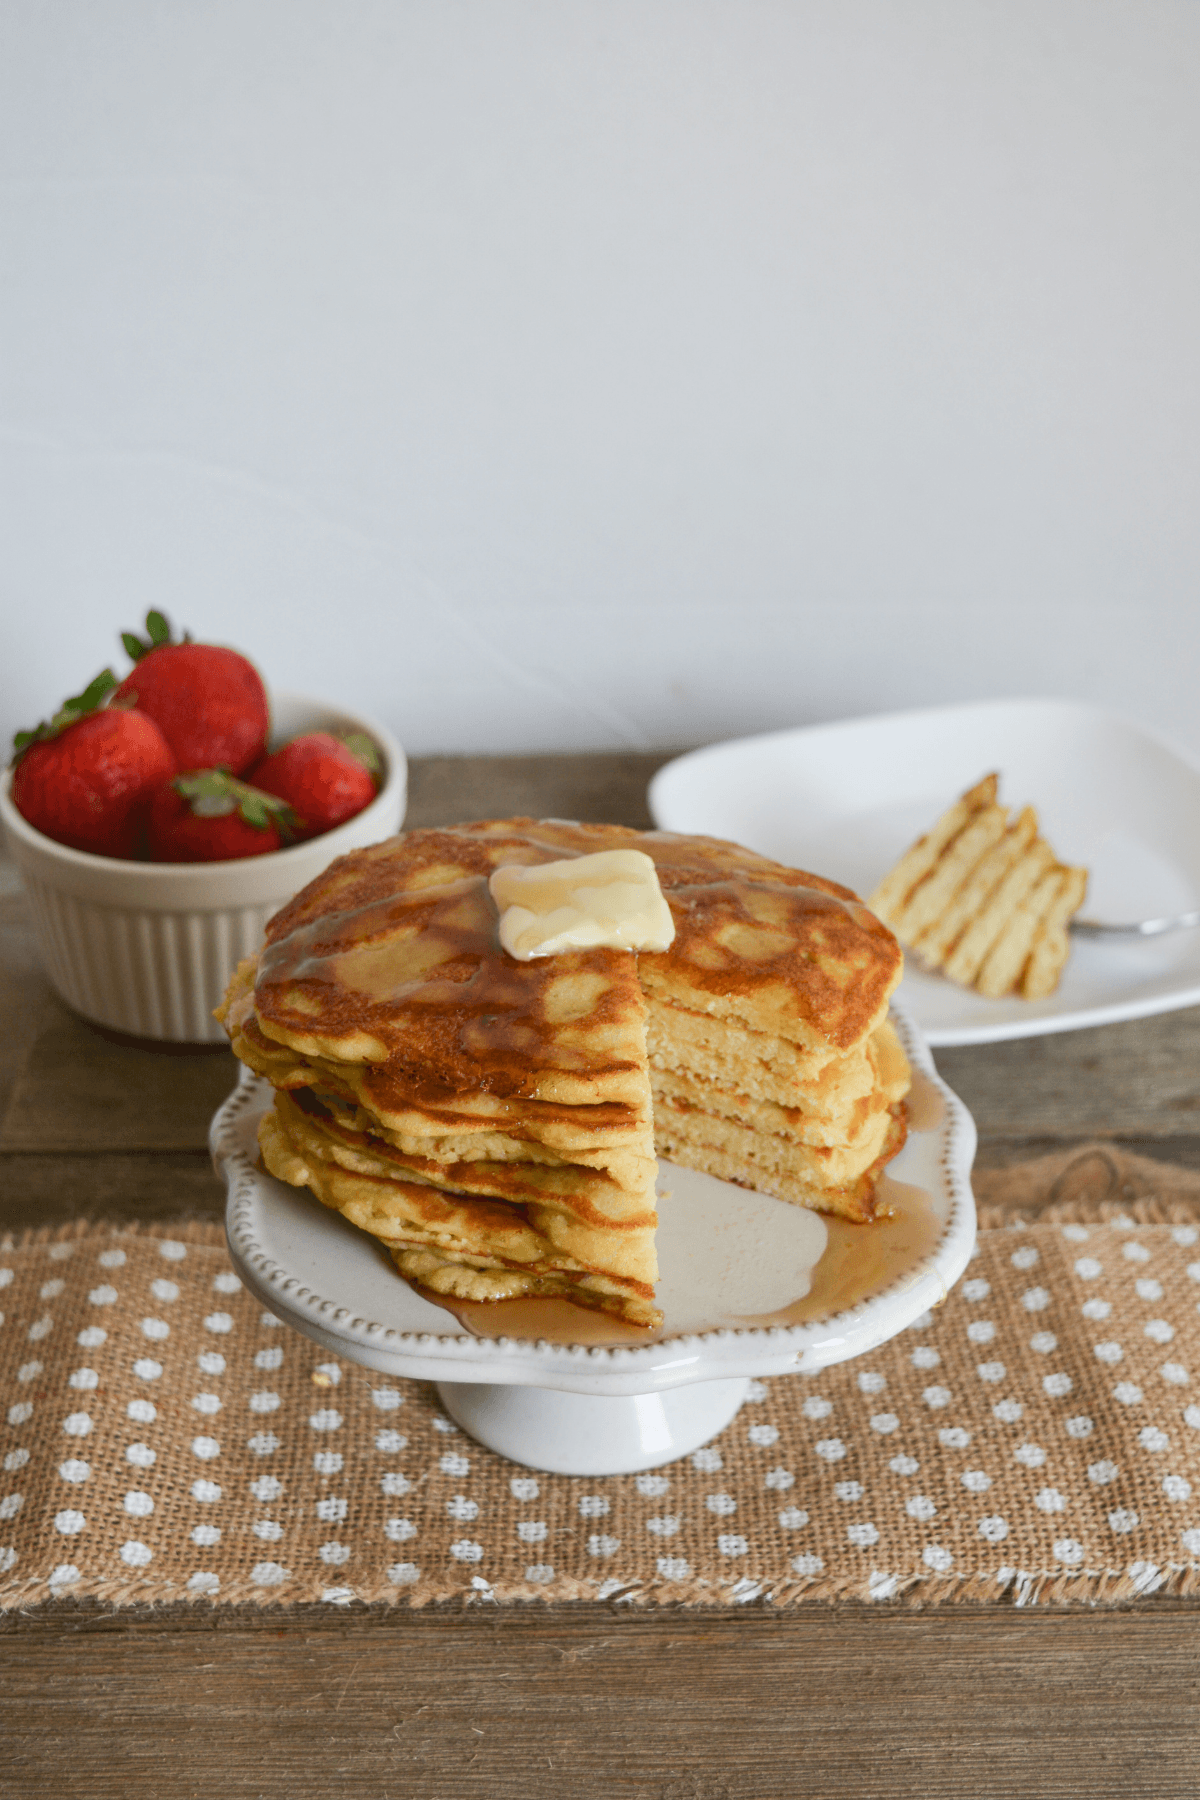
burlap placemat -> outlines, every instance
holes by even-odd
[[[429,1385],[387,1379],[335,1359],[281,1325],[238,1284],[215,1226],[146,1231],[94,1226],[10,1243],[0,1256],[0,1467],[0,1606],[21,1608],[58,1595],[90,1595],[117,1604],[174,1600],[267,1601],[594,1599],[722,1604],[753,1600],[1070,1598],[1106,1602],[1156,1591],[1194,1591],[1200,1578],[1200,1177],[1096,1148],[977,1178],[987,1229],[968,1273],[942,1308],[872,1355],[818,1375],[753,1383],[749,1403],[714,1444],[667,1468],[640,1476],[577,1479],[534,1474],[480,1448],[444,1418]]]

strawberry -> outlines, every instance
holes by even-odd
[[[359,813],[375,797],[380,763],[373,742],[363,734],[355,733],[342,740],[326,732],[314,732],[296,738],[255,767],[251,777],[256,787],[284,799],[296,816],[298,837],[315,837]]]
[[[269,721],[267,698],[263,684],[252,664],[237,652],[220,646],[172,640],[169,623],[161,613],[150,611],[145,622],[149,642],[129,633],[122,634],[123,644],[137,665],[115,691],[114,702],[130,704],[156,721],[175,755],[177,767],[187,770],[223,767],[239,776],[264,754]]]
[[[102,705],[117,683],[111,671],[106,669],[79,695],[69,700],[51,720],[15,735],[12,801],[27,822],[57,842],[95,854],[127,858],[134,856],[149,794],[175,771],[175,759],[165,738],[151,717],[126,708]]]
[[[227,770],[217,768],[184,773],[160,785],[150,799],[147,838],[151,859],[160,862],[223,861],[255,856],[277,850],[294,835],[294,822],[286,803],[233,777]]]

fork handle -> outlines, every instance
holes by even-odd
[[[1075,918],[1070,923],[1070,930],[1077,935],[1096,938],[1119,936],[1128,937],[1154,937],[1178,930],[1194,927],[1200,923],[1200,910],[1179,915],[1125,924],[1119,924]]]

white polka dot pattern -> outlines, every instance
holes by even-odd
[[[472,1443],[430,1404],[429,1389],[345,1364],[285,1329],[242,1288],[212,1234],[95,1236],[18,1248],[0,1257],[6,1316],[0,1340],[0,1603],[19,1606],[68,1591],[111,1599],[350,1600],[453,1595],[604,1597],[636,1591],[735,1602],[841,1592],[883,1604],[909,1593],[987,1597],[1019,1581],[1102,1598],[1155,1592],[1200,1578],[1200,1326],[1196,1227],[1125,1223],[1046,1225],[983,1234],[970,1276],[943,1306],[860,1364],[752,1385],[745,1408],[719,1440],[662,1471],[590,1481],[516,1472]]]

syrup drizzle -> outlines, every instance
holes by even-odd
[[[931,1132],[940,1128],[945,1118],[946,1109],[944,1094],[921,1070],[913,1068],[911,1086],[905,1101],[910,1132]]]
[[[473,827],[414,833],[344,859],[273,919],[256,979],[256,1005],[264,1022],[355,1043],[382,1098],[442,1098],[480,1088],[503,1098],[536,1094],[538,1068],[596,1074],[596,1045],[578,1047],[546,1014],[547,995],[561,973],[554,958],[519,964],[502,952],[488,881],[497,863],[518,861],[528,868],[613,845],[614,829],[514,821],[513,829]],[[669,951],[642,953],[648,981],[680,968],[688,985],[734,997],[785,984],[805,997],[801,1009],[824,1034],[823,1009],[828,1010],[832,1042],[873,1014],[892,984],[899,952],[889,933],[848,891],[711,840],[629,831],[630,845],[651,854],[674,921],[676,940]],[[571,952],[571,970],[587,984],[589,1017],[598,1028],[642,1015],[637,967],[627,951],[601,947]],[[827,962],[839,973],[812,987],[812,962]]]
[[[827,1247],[814,1270],[808,1294],[770,1314],[748,1316],[736,1322],[743,1329],[811,1323],[845,1311],[878,1295],[918,1269],[937,1245],[944,1228],[928,1189],[896,1180],[885,1171],[876,1190],[877,1218],[866,1224],[827,1214],[822,1215],[828,1231]],[[663,1339],[664,1329],[648,1330],[561,1298],[533,1297],[491,1302],[465,1302],[420,1288],[423,1297],[451,1312],[469,1334],[483,1338],[509,1338],[563,1345],[616,1346],[648,1345]],[[906,1102],[912,1132],[938,1129],[945,1114],[944,1096],[920,1070],[914,1069],[912,1090]]]

